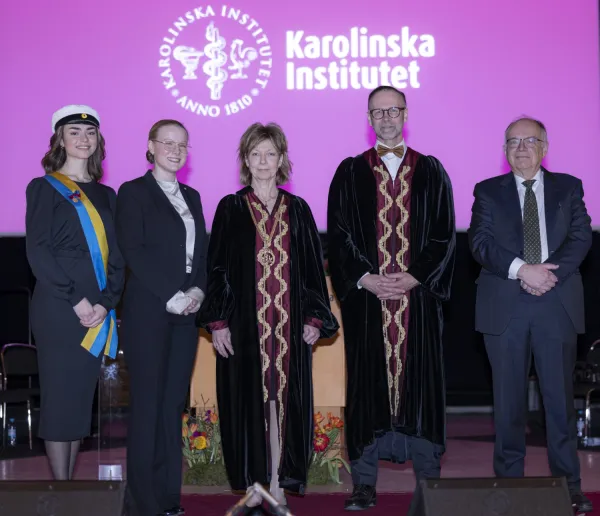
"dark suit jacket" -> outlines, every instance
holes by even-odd
[[[474,258],[483,266],[478,281],[476,308],[476,331],[499,336],[506,328],[516,307],[521,288],[519,280],[508,280],[509,268],[515,257],[524,258],[522,215],[515,178],[512,172],[477,183],[475,187],[471,224],[468,232],[470,247]],[[591,246],[592,238],[591,220],[584,205],[582,184],[579,179],[567,174],[552,173],[542,168],[544,176],[544,203],[549,257],[546,262],[560,265],[554,272],[559,280],[555,289],[577,332],[584,333],[584,311],[583,288],[579,267]]]
[[[130,273],[126,288],[124,303],[133,297],[147,307],[151,297],[155,302],[150,304],[157,310],[166,311],[166,303],[179,291],[185,291],[194,285],[205,292],[207,279],[206,270],[207,235],[199,192],[190,187],[180,183],[181,192],[195,220],[195,228],[196,236],[191,275],[186,275],[186,229],[183,221],[155,180],[152,174],[149,170],[144,176],[125,183],[118,190],[116,224],[118,242]],[[191,313],[189,317],[191,324],[195,319],[195,315]]]
[[[85,297],[92,305],[100,303],[108,312],[117,306],[123,290],[125,264],[117,244],[114,221],[116,206],[116,195],[113,189],[96,181],[79,185],[79,188],[85,193],[99,214],[105,229],[109,252],[108,259],[107,281],[105,289],[100,291],[90,254],[90,250],[77,212],[71,203],[55,190],[53,186],[42,176],[32,180],[27,188],[26,237],[27,255],[32,271],[36,278],[36,292],[44,291],[57,299],[67,300],[73,308]],[[69,309],[69,316],[74,314]]]

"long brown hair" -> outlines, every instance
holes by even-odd
[[[150,129],[148,137],[148,141],[157,140],[159,130],[163,127],[170,126],[174,126],[179,127],[184,130],[189,141],[189,133],[186,127],[180,122],[176,120],[170,119],[162,119],[155,123]],[[148,149],[146,152],[146,158],[149,163],[154,164],[155,160],[154,156]]]
[[[51,173],[60,170],[66,162],[67,158],[67,153],[61,143],[66,125],[58,127],[50,140],[49,150],[42,159],[41,163],[46,173]],[[88,175],[94,180],[98,182],[102,179],[103,173],[102,163],[106,156],[105,149],[105,140],[97,127],[96,129],[98,136],[98,144],[96,150],[88,160]]]

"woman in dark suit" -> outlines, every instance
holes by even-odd
[[[81,439],[90,434],[92,405],[103,353],[115,357],[117,342],[115,308],[122,292],[124,276],[124,263],[117,244],[114,226],[116,195],[112,188],[99,184],[103,174],[102,163],[105,155],[104,140],[99,131],[100,120],[97,112],[88,106],[70,105],[62,108],[53,114],[50,148],[42,160],[46,175],[32,180],[27,188],[26,234],[27,256],[36,281],[31,310],[31,320],[37,348],[41,391],[41,405],[39,436],[44,440],[53,476],[58,480],[71,480]]]
[[[182,468],[181,419],[184,409],[197,347],[198,337],[194,316],[203,301],[206,281],[206,257],[207,237],[199,192],[178,182],[176,175],[186,162],[188,151],[188,132],[181,123],[173,120],[160,120],[150,129],[146,159],[155,166],[143,176],[122,185],[119,191],[117,205],[117,236],[130,273],[123,300],[121,332],[124,354],[130,376],[130,413],[127,456],[127,504],[131,513],[141,516],[184,514],[180,501]]]

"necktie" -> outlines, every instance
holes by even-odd
[[[377,153],[379,157],[383,157],[387,154],[391,153],[395,154],[398,158],[402,158],[404,154],[404,146],[402,145],[397,146],[393,148],[383,147],[385,146],[378,145],[377,148]]]
[[[532,189],[535,180],[527,180],[522,183],[526,188],[524,201],[523,216],[524,248],[524,260],[529,264],[537,264],[541,263],[541,246],[539,222],[538,208],[535,194]]]

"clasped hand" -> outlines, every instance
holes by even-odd
[[[398,272],[381,275],[373,274],[369,274],[360,280],[360,285],[377,296],[381,300],[400,300],[406,293],[419,284],[418,280],[408,273],[404,272]]]
[[[190,301],[188,305],[184,311],[183,310],[183,315],[188,315],[192,313],[194,313],[198,311],[200,307],[200,302],[196,299],[189,296],[187,296]]]
[[[559,280],[552,271],[558,269],[560,266],[549,263],[543,263],[541,264],[525,264],[518,270],[517,277],[521,283],[521,288],[533,295],[540,296],[551,290]]]
[[[87,298],[83,298],[73,309],[80,320],[81,325],[88,328],[94,328],[102,323],[107,315],[107,310],[100,304],[91,305]]]

